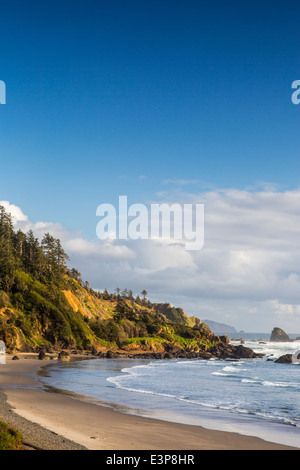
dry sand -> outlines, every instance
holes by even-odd
[[[236,433],[208,430],[201,427],[174,423],[126,414],[107,407],[97,405],[61,394],[48,392],[38,387],[36,372],[47,364],[37,359],[26,359],[21,357],[20,361],[13,361],[8,356],[6,365],[0,365],[0,387],[4,393],[0,393],[0,419],[20,430],[24,437],[24,441],[29,447],[43,449],[136,450],[282,450],[294,449],[291,447],[271,443],[255,437],[244,436]]]

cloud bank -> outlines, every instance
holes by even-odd
[[[59,223],[31,222],[20,207],[5,201],[0,202],[13,216],[16,227],[26,231],[31,228],[40,239],[46,231],[61,239],[64,247],[71,259],[70,264],[78,269],[94,288],[102,290],[106,287],[112,291],[117,287],[131,289],[138,294],[145,288],[153,301],[168,301],[185,309],[187,313],[231,324],[237,328],[249,331],[268,332],[274,326],[280,326],[290,332],[300,333],[300,190],[280,191],[271,185],[259,190],[216,189],[196,194],[182,193],[160,195],[161,202],[200,203],[205,204],[205,244],[201,251],[186,251],[183,243],[155,240],[111,240],[101,241],[97,239],[87,240],[78,233],[70,232]]]

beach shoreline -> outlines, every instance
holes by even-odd
[[[36,373],[49,364],[37,359],[34,355],[30,358],[25,354],[19,354],[19,360],[13,361],[9,355],[5,364],[0,364],[0,420],[4,421],[18,429],[23,435],[25,444],[30,448],[36,449],[87,450],[222,450],[291,450],[296,448],[266,441],[257,437],[248,436],[232,432],[211,430],[198,426],[176,423],[124,413],[116,409],[91,403],[60,393],[55,393],[48,391],[39,384],[38,377]]]

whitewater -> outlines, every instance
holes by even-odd
[[[187,424],[257,436],[270,441],[300,447],[300,364],[280,364],[274,362],[279,356],[300,350],[300,341],[285,343],[271,343],[261,334],[244,334],[245,346],[265,355],[262,359],[245,359],[233,361],[214,359],[207,360],[199,359],[148,360],[122,359],[97,359],[51,364],[46,368],[41,380],[43,384],[57,391],[74,394],[78,397],[102,405],[116,407],[123,412]],[[232,344],[240,344],[240,341],[232,341]]]

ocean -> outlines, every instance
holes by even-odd
[[[268,341],[269,335],[262,333],[243,333],[244,346],[265,354],[264,359],[244,359],[236,361],[213,359],[208,360],[198,359],[147,360],[129,359],[92,359],[80,360],[68,363],[57,363],[46,365],[40,378],[41,384],[53,391],[66,393],[97,404],[116,408],[122,412],[214,429],[236,432],[247,435],[257,436],[269,441],[300,447],[300,364],[280,364],[266,359],[275,359],[284,354],[293,353],[300,349],[300,341],[285,343],[272,343]],[[240,344],[240,341],[230,341],[234,344]]]

